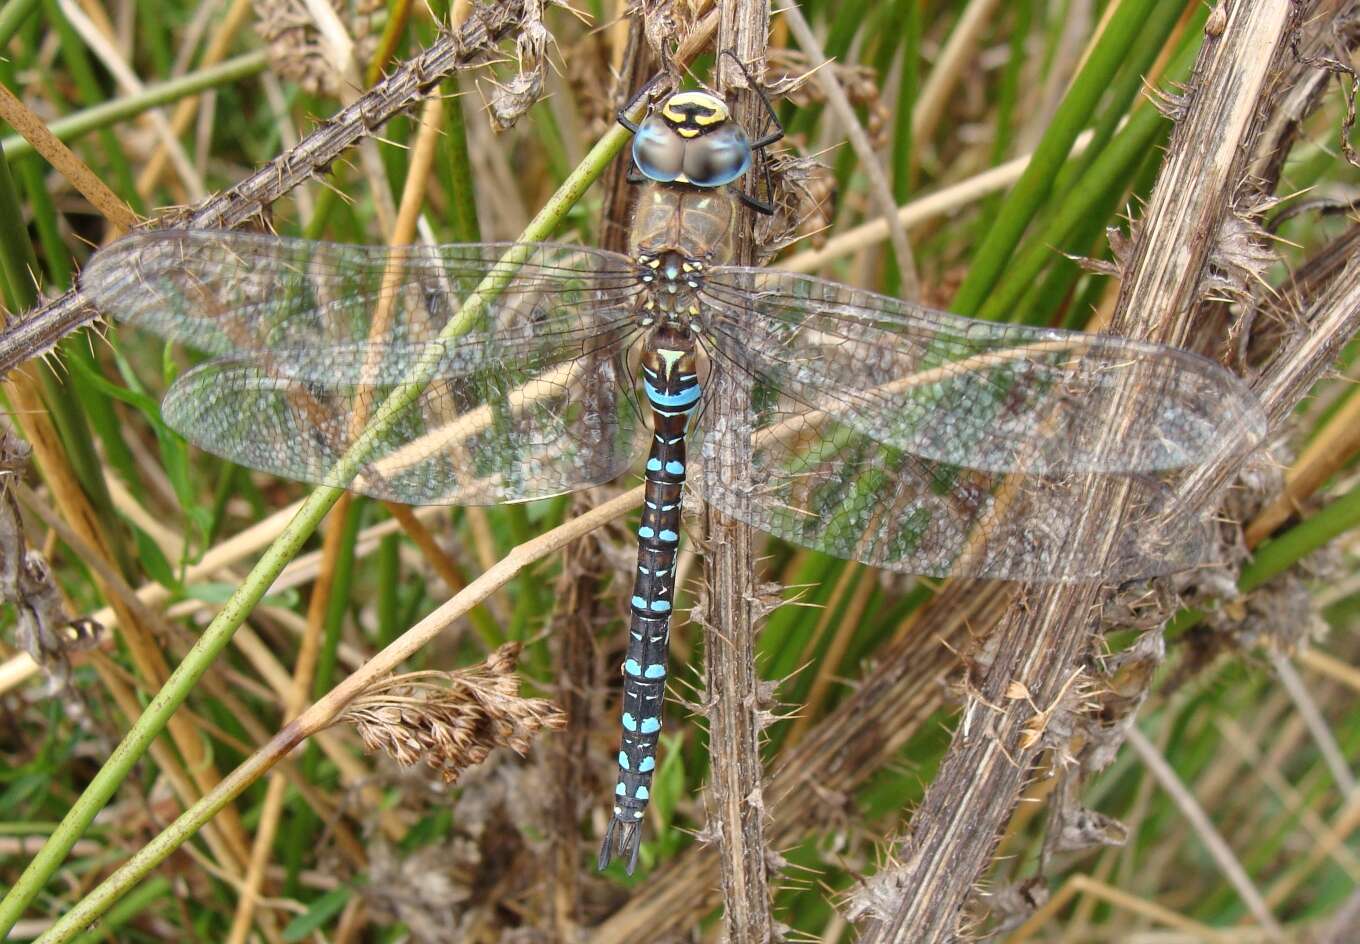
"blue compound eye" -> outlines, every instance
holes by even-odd
[[[652,114],[642,122],[633,140],[632,151],[635,163],[640,172],[651,180],[663,183],[675,181],[681,174],[685,158],[686,145],[684,141],[674,132],[663,118]]]
[[[752,159],[750,145],[743,131],[734,123],[730,122],[688,143],[684,153],[683,168],[684,175],[692,184],[702,187],[716,187],[730,183],[746,172],[750,167]]]

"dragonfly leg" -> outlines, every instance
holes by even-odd
[[[725,49],[722,54],[731,59],[742,73],[750,89],[758,95],[764,107],[769,120],[773,126],[770,131],[766,132],[752,141],[750,146],[753,151],[758,151],[775,143],[782,139],[785,134],[785,130],[762,86],[754,80],[745,63],[731,49]]]
[[[645,96],[646,96],[669,74],[663,70],[655,75],[640,87],[638,91],[616,112],[616,120],[632,134],[637,134],[639,128],[638,123],[629,118],[629,114]]]

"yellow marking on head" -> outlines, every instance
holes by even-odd
[[[719,124],[729,119],[729,112],[723,100],[708,92],[695,90],[675,93],[668,97],[662,105],[661,113],[666,120],[674,125],[684,125],[690,120],[703,127]],[[691,128],[686,136],[693,136],[696,132]]]
[[[649,258],[645,260],[647,265],[654,269],[660,266],[660,258]]]

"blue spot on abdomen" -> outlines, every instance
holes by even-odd
[[[660,392],[650,381],[644,379],[644,387],[649,401],[658,406],[667,407],[687,407],[693,405],[699,398],[701,394],[700,387],[696,384],[685,388],[675,393]]]

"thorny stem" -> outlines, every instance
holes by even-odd
[[[760,679],[757,674],[754,625],[757,596],[750,526],[707,505],[704,511],[705,598],[700,602],[705,641],[705,693],[712,772],[708,832],[714,835],[721,852],[721,881],[725,905],[723,916],[727,940],[760,944],[773,938],[762,788]],[[763,105],[725,52],[731,50],[757,82],[763,76],[769,23],[768,0],[732,0],[719,5],[717,85],[733,104],[733,116],[741,126],[752,129],[763,116]],[[751,467],[750,380],[742,371],[713,371],[707,409],[714,411],[715,426],[739,432],[719,438],[713,456],[705,455],[704,462],[729,471],[717,473],[736,481]],[[751,212],[744,209],[738,217],[735,263],[748,265],[755,257]]]
[[[7,933],[58,867],[68,851],[125,778],[133,766],[256,605],[285,565],[291,560],[344,491],[327,485],[311,492],[301,508],[224,605],[38,853],[0,904],[0,933]],[[527,251],[522,244],[545,240],[576,201],[617,154],[629,137],[626,130],[616,125],[593,148],[521,234],[519,247],[512,248],[441,334],[442,339],[455,337],[472,325],[484,305],[508,283]],[[336,480],[351,479],[386,428],[421,391],[435,369],[432,356],[414,367],[409,382],[401,386],[374,412],[373,421],[336,466]]]
[[[896,855],[902,866],[880,877],[894,900],[881,903],[865,930],[865,942],[937,942],[953,937],[970,886],[986,865],[1044,739],[1027,736],[1027,726],[1038,721],[1031,703],[1047,708],[1056,703],[1085,646],[1088,619],[1098,599],[1098,585],[1059,585],[1028,592],[1026,605],[1013,609],[998,631],[999,644],[976,686],[978,694],[964,710],[974,724],[962,724]],[[1292,5],[1286,0],[1231,4],[1222,36],[1203,43],[1196,72],[1199,84],[1173,137],[1123,283],[1113,323],[1114,331],[1174,344],[1183,343],[1201,300],[1215,235],[1229,212],[1258,123],[1253,120],[1277,57],[1286,48]],[[1093,483],[1093,507],[1108,508],[1101,499],[1114,488]],[[1017,682],[1031,695],[1029,699],[1007,698]]]

